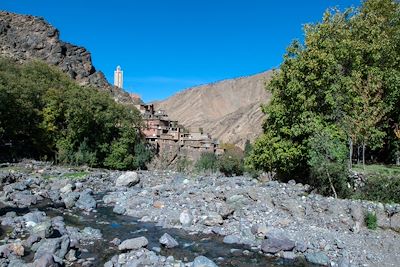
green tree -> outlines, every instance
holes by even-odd
[[[318,141],[318,136],[325,127],[334,127],[337,131],[345,134],[348,141],[347,154],[351,163],[353,145],[363,146],[363,161],[365,161],[365,152],[367,148],[378,157],[388,160],[389,151],[394,148],[393,124],[398,121],[400,110],[400,4],[392,0],[366,0],[359,9],[349,9],[343,12],[335,10],[326,11],[321,22],[304,26],[305,36],[304,44],[295,41],[288,48],[279,71],[276,71],[272,80],[266,88],[272,92],[272,99],[268,105],[263,106],[263,110],[267,115],[264,126],[264,133],[255,143],[251,154],[246,160],[246,165],[267,171],[277,172],[279,178],[287,180],[293,178],[305,182],[313,182],[315,186],[322,186],[315,179],[311,179],[313,171],[309,154],[316,149],[310,146],[312,140]],[[331,194],[333,190],[321,190]]]

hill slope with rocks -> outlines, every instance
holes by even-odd
[[[28,15],[23,15],[0,11],[0,56],[8,57],[16,60],[20,62],[31,60],[41,60],[50,65],[54,65],[74,79],[81,85],[89,85],[105,91],[110,92],[115,100],[122,103],[132,103],[132,99],[129,94],[122,90],[109,84],[101,71],[96,70],[92,63],[90,52],[84,48],[60,40],[60,34],[58,30],[52,26],[42,18]]]
[[[187,89],[163,101],[155,103],[156,109],[164,109],[172,119],[177,120],[186,127],[191,128],[196,130],[201,128],[223,143],[232,143],[243,147],[246,140],[253,140],[262,133],[262,123],[264,116],[261,110],[260,105],[270,100],[270,94],[265,89],[265,83],[269,81],[272,75],[272,71],[268,71],[256,75],[234,79],[231,79]]]

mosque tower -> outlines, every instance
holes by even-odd
[[[117,66],[116,70],[114,72],[114,86],[115,86],[122,89],[123,87],[123,71],[122,71],[120,66]]]

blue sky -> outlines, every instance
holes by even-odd
[[[102,0],[93,1],[71,0],[67,1],[41,0],[0,0],[0,9],[12,12],[41,16],[61,31],[61,39],[87,48],[91,53],[95,67],[104,72],[108,80],[112,82],[114,68],[119,64],[124,72],[124,89],[130,92],[138,93],[146,102],[165,98],[185,88],[224,79],[250,75],[279,66],[286,48],[293,39],[302,39],[302,28],[304,24],[321,21],[323,12],[329,7],[338,7],[342,9],[360,4],[360,0],[306,0],[302,1],[230,0],[129,0],[112,1]]]

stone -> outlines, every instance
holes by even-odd
[[[66,260],[72,262],[77,260],[76,255],[76,250],[72,249],[70,249],[66,256],[65,255]]]
[[[70,238],[66,235],[59,238],[44,239],[39,242],[34,257],[35,260],[41,258],[44,254],[49,253],[56,256],[62,260],[68,251],[70,242]]]
[[[199,256],[194,259],[192,267],[218,267],[213,261],[204,256]]]
[[[113,212],[117,214],[122,215],[126,212],[126,209],[123,207],[119,205],[116,205],[115,207],[114,205]]]
[[[83,210],[90,211],[96,208],[97,205],[95,199],[91,196],[89,192],[82,192],[79,197],[75,204],[76,207]]]
[[[193,222],[193,216],[188,210],[185,210],[180,214],[179,219],[179,220],[182,225],[182,226],[186,227],[190,226]]]
[[[338,267],[349,267],[351,266],[350,263],[349,259],[347,257],[343,257],[339,259],[338,263]]]
[[[144,236],[140,237],[124,240],[118,247],[118,248],[120,251],[125,250],[135,250],[140,248],[145,247],[148,245],[148,241]]]
[[[306,260],[311,263],[320,265],[324,266],[328,266],[330,263],[330,261],[328,257],[325,253],[321,252],[316,252],[314,253],[309,253],[305,254]]]
[[[66,185],[60,189],[60,193],[62,194],[66,194],[72,192],[73,190],[73,186],[72,184],[68,184]]]
[[[66,208],[72,208],[75,204],[78,199],[79,199],[80,195],[78,192],[70,192],[70,193],[66,195],[63,199],[64,204]]]
[[[240,242],[240,238],[238,236],[234,235],[228,235],[223,238],[223,242],[227,244],[239,244]]]
[[[251,230],[252,234],[260,238],[263,237],[267,234],[268,230],[267,226],[264,224],[254,224],[251,228]]]
[[[24,246],[28,248],[29,248],[35,243],[40,241],[41,239],[42,238],[38,236],[33,234],[34,235],[30,235],[23,243]]]
[[[400,232],[400,213],[395,213],[390,219],[390,225],[391,229],[397,232]]]
[[[161,201],[154,201],[153,206],[155,208],[161,209],[165,207],[165,203]]]
[[[160,244],[161,244],[167,248],[173,248],[178,246],[179,244],[174,238],[167,233],[164,233],[162,237],[159,240]]]
[[[290,251],[283,251],[282,256],[285,259],[293,260],[296,259],[296,254],[294,252]]]
[[[121,175],[116,179],[115,185],[118,187],[131,187],[139,183],[140,182],[140,178],[139,178],[137,173],[132,171],[128,171]]]
[[[53,233],[53,229],[51,221],[44,221],[44,222],[37,224],[36,225],[32,227],[31,231],[30,231],[32,235],[35,235],[43,239],[44,238],[49,238]]]
[[[32,267],[55,267],[62,266],[60,265],[54,261],[54,258],[52,254],[50,253],[45,253],[41,255],[41,257],[35,260],[32,265],[34,266]]]
[[[292,251],[295,246],[295,242],[285,237],[270,237],[262,241],[261,248],[261,250],[265,253],[269,253],[274,254],[280,251]]]
[[[11,252],[15,255],[20,256],[24,256],[24,252],[25,252],[24,248],[21,243],[22,242],[17,242],[9,244],[9,248]]]
[[[215,212],[210,212],[203,221],[204,225],[209,226],[214,226],[219,225],[223,223],[223,219],[222,216]]]

